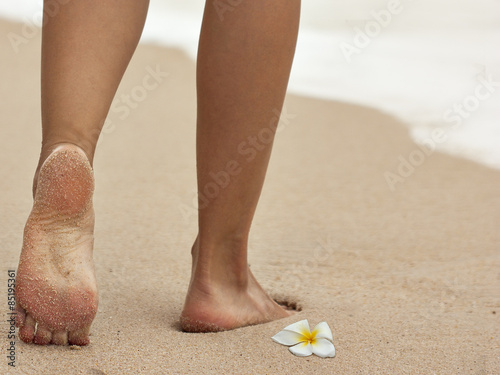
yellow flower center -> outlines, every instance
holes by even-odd
[[[315,330],[312,331],[314,332],[310,332],[309,330],[304,330],[302,333],[305,339],[304,342],[307,343],[313,344],[316,340],[315,338],[317,334],[317,331]]]

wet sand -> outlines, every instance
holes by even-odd
[[[191,334],[180,332],[178,321],[189,279],[191,245],[196,233],[196,216],[192,202],[195,195],[195,104],[194,63],[177,50],[141,45],[132,60],[110,114],[94,162],[96,189],[94,201],[96,214],[95,259],[101,301],[88,346],[75,351],[68,347],[39,347],[16,342],[16,369],[8,368],[6,356],[2,356],[1,373],[24,374],[333,374],[499,374],[500,282],[499,266],[500,172],[470,162],[434,152],[428,155],[410,140],[406,127],[395,119],[370,108],[289,95],[265,185],[251,234],[250,255],[251,270],[273,297],[300,305],[302,312],[281,321],[215,334]],[[0,114],[0,189],[1,258],[0,297],[3,317],[0,326],[1,347],[5,354],[8,347],[7,270],[16,269],[24,224],[32,204],[31,183],[38,156],[40,140],[39,67],[40,40],[38,34],[14,50],[6,37],[0,38]],[[332,328],[337,355],[334,359],[298,358],[270,338],[288,324],[307,318],[312,326],[326,320]],[[21,25],[1,21],[0,35],[21,31]],[[398,177],[391,189],[386,171]],[[399,156],[410,162],[419,166],[404,165]]]

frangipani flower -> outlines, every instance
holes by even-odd
[[[276,342],[283,345],[290,346],[289,349],[292,353],[298,356],[307,356],[314,354],[323,358],[335,356],[335,349],[332,343],[333,339],[332,333],[327,323],[326,322],[322,322],[316,325],[312,332],[310,330],[309,324],[307,320],[303,320],[286,327],[272,338]]]

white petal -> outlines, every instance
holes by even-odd
[[[318,356],[323,358],[328,357],[334,357],[335,355],[335,348],[333,344],[329,341],[327,339],[322,338],[318,339],[317,339],[311,344],[310,345],[312,349],[312,352]]]
[[[330,328],[326,322],[322,322],[318,324],[317,324],[313,330],[313,334],[316,333],[315,338],[325,338],[331,341],[333,341],[333,336]]]
[[[271,339],[280,344],[289,346],[297,344],[305,340],[305,338],[302,334],[295,332],[283,330],[272,337],[273,338]]]
[[[283,330],[295,332],[304,335],[307,333],[310,333],[310,328],[307,319],[305,319],[287,326]]]
[[[299,356],[309,356],[313,353],[312,350],[311,344],[308,342],[303,342],[291,347],[289,347],[289,349],[294,355]]]

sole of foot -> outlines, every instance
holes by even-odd
[[[97,287],[92,256],[93,246],[94,215],[92,201],[94,186],[93,172],[85,153],[75,145],[65,144],[56,147],[43,163],[37,178],[33,208],[26,223],[19,265],[17,272],[15,289],[16,299],[16,324],[19,328],[19,337],[25,342],[43,345],[50,344],[63,345],[67,344],[84,345],[89,344],[89,330],[97,311],[98,300]]]

